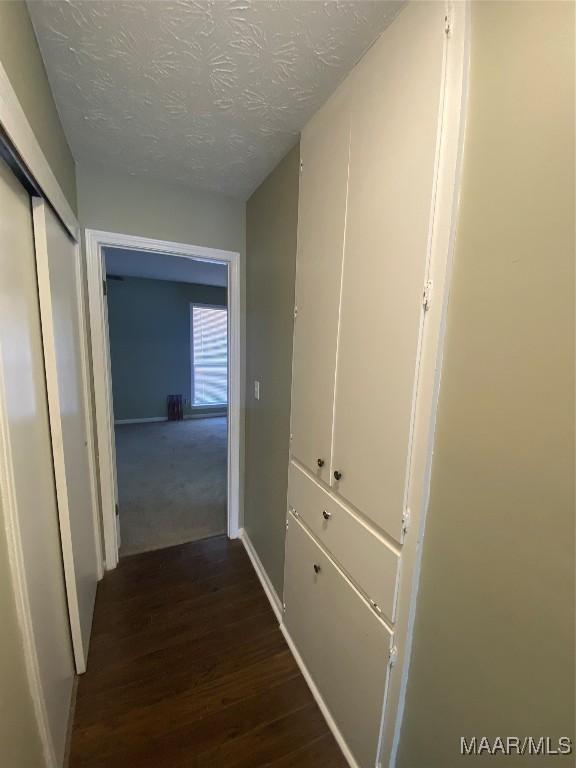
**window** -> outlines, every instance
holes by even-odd
[[[194,406],[211,406],[227,404],[228,370],[227,309],[200,305],[191,305],[192,360],[192,402]]]

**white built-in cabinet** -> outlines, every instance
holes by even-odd
[[[344,264],[341,294],[333,433],[332,482],[338,493],[372,522],[400,542],[408,456],[411,416],[415,389],[420,325],[424,309],[422,300],[428,258],[443,67],[444,30],[442,5],[432,3],[430,8],[409,8],[404,12],[421,17],[420,23],[411,25],[410,35],[394,34],[394,26],[381,45],[371,50],[353,78],[351,141]],[[336,471],[343,475],[336,486],[334,476]]]
[[[351,764],[363,768],[377,766],[389,668],[397,652],[397,598],[403,566],[403,548],[407,519],[407,495],[423,331],[426,317],[449,35],[444,2],[409,3],[302,132],[291,429],[283,625],[328,713]]]
[[[298,254],[296,274],[296,321],[294,327],[293,384],[291,422],[291,446],[293,455],[311,472],[326,483],[330,481],[335,376],[340,304],[340,298],[346,217],[350,137],[349,108],[345,94],[336,94],[308,125],[301,146],[301,167],[306,169],[307,182],[300,185],[298,228]]]

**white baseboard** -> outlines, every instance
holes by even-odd
[[[145,423],[163,422],[168,421],[168,417],[149,417],[145,418],[125,419],[114,420],[115,425],[123,425]],[[221,417],[226,415],[226,411],[213,413],[207,412],[196,414],[188,414],[184,415],[183,420]]]
[[[275,590],[245,529],[241,528],[239,532],[239,537],[243,544],[278,621],[280,629],[293,656],[310,690],[350,768],[359,768],[339,729],[313,680],[288,631],[283,622],[283,605]]]
[[[239,532],[239,537],[242,542],[250,560],[259,579],[276,617],[279,623],[282,624],[283,618],[283,605],[266,572],[254,547],[245,529],[241,528]]]
[[[168,420],[167,417],[150,417],[146,418],[124,419],[115,420],[114,423],[116,425],[137,424],[142,423],[163,422]]]
[[[325,702],[296,647],[285,625],[281,622],[280,629],[293,656],[330,730],[350,767],[351,768],[360,768],[347,745],[345,740],[330,712]]]
[[[185,420],[193,419],[214,418],[222,417],[227,415],[226,411],[217,412],[213,413],[209,412],[205,412],[197,414],[188,414],[184,416]]]

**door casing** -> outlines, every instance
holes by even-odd
[[[88,291],[96,431],[98,450],[105,570],[114,569],[118,563],[119,540],[117,518],[118,492],[117,488],[111,370],[107,310],[103,287],[105,280],[104,247],[116,247],[136,252],[145,251],[167,256],[225,264],[228,268],[228,333],[229,337],[228,428],[227,526],[228,538],[237,538],[239,534],[240,480],[240,400],[241,386],[240,295],[240,253],[235,252],[98,230],[86,229],[85,237]]]

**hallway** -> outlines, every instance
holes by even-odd
[[[219,537],[129,557],[99,584],[87,674],[80,678],[71,748],[70,768],[257,768],[262,765],[277,768],[344,768],[346,764],[278,628],[277,623],[241,543]]]

